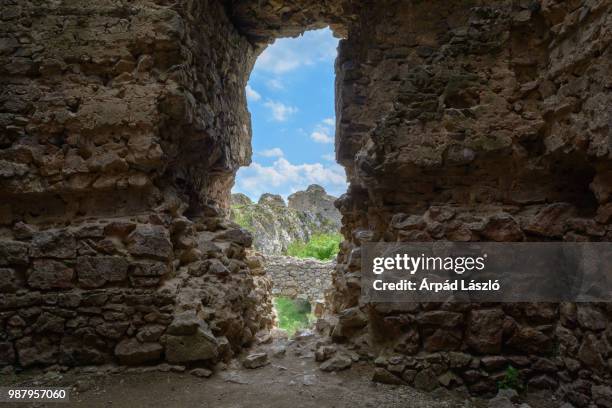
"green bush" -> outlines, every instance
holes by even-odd
[[[312,236],[310,240],[306,243],[302,241],[295,241],[290,244],[287,249],[287,255],[302,258],[313,258],[321,260],[329,260],[334,258],[339,251],[339,244],[342,242],[343,238],[341,234],[317,234]]]
[[[273,300],[277,314],[278,322],[278,327],[286,331],[292,336],[297,330],[309,327],[312,323],[314,319],[314,315],[311,312],[310,304],[306,301],[292,299],[284,297],[276,297]]]
[[[252,214],[251,214],[246,206],[231,205],[230,219],[235,222],[242,227],[252,232],[253,222]]]
[[[519,376],[519,373],[517,369],[510,365],[509,365],[505,372],[504,378],[498,382],[498,389],[513,389],[519,391],[523,390],[523,384]]]

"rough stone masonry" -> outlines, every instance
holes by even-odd
[[[250,160],[250,122],[244,88],[256,56],[274,39],[329,25],[342,39],[336,64],[336,157],[346,169],[351,187],[339,201],[345,239],[333,278],[334,339],[350,343],[365,356],[376,351],[378,378],[427,388],[465,386],[474,394],[492,391],[510,363],[530,387],[559,388],[563,397],[580,406],[605,403],[610,385],[612,358],[611,304],[447,304],[377,305],[360,302],[360,245],[367,241],[535,241],[612,240],[612,197],[612,5],[610,0],[363,0],[261,0],[105,0],[87,4],[77,1],[3,0],[0,13],[0,365],[90,364],[114,361],[133,365],[163,359],[184,363],[225,359],[253,340],[254,333],[271,326],[270,282],[244,254],[251,237],[224,219],[235,171]]]
[[[286,256],[273,256],[265,256],[265,270],[267,275],[273,284],[272,294],[275,296],[283,296],[293,298],[302,298],[309,301],[311,304],[318,303],[323,304],[325,299],[331,288],[331,274],[335,266],[335,261],[322,261],[315,259],[308,258],[304,259]]]

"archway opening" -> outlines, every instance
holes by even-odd
[[[338,42],[329,27],[306,32],[296,38],[281,38],[265,49],[258,57],[245,90],[252,124],[252,159],[250,165],[239,169],[232,192],[231,215],[233,220],[251,232],[254,238],[254,249],[266,257],[266,270],[272,281],[277,324],[291,334],[312,324],[315,310],[319,311],[324,303],[325,294],[331,287],[331,273],[335,265],[333,261],[339,250],[341,218],[333,203],[347,188],[345,169],[336,163],[334,146],[335,126],[335,64]]]
[[[338,41],[329,28],[305,32],[297,38],[280,38],[262,52],[257,59],[245,90],[247,96],[248,108],[251,115],[253,156],[250,165],[239,169],[232,192],[245,194],[255,201],[264,193],[279,195],[286,200],[290,194],[306,189],[310,184],[319,184],[329,193],[337,196],[346,191],[346,177],[343,169],[335,162],[334,145],[335,128],[334,91],[334,62],[336,58]]]

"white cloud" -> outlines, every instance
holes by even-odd
[[[283,158],[279,158],[270,166],[264,166],[257,162],[253,162],[249,167],[241,168],[238,173],[236,184],[237,190],[245,193],[255,199],[265,192],[271,192],[281,194],[285,194],[304,189],[309,185],[315,183],[324,186],[330,193],[338,195],[346,191],[347,184],[344,169],[336,163],[325,165],[321,163],[294,164]]]
[[[267,87],[273,90],[284,90],[285,88],[284,84],[279,79],[275,78],[274,78],[266,81],[266,85],[269,86]]]
[[[335,162],[336,159],[334,154],[332,153],[328,153],[330,154],[325,154],[321,156],[324,160],[328,161]]]
[[[255,69],[274,73],[275,74],[282,74],[294,70],[302,65],[297,59],[293,58],[293,53],[288,49],[280,48],[273,48],[269,47],[258,57]]]
[[[282,157],[284,156],[284,152],[279,148],[277,147],[265,150],[259,152],[260,155],[264,157]]]
[[[326,144],[329,143],[333,143],[334,139],[326,133],[323,131],[315,131],[310,134],[311,139],[317,143],[322,143]]]
[[[335,126],[335,118],[324,118],[322,122],[324,125],[331,126]]]
[[[260,100],[262,96],[249,85],[247,85],[246,88],[246,93],[247,99],[248,99],[255,102]]]
[[[281,122],[286,121],[288,117],[296,113],[297,113],[298,109],[294,107],[286,105],[281,102],[269,100],[264,103],[264,105],[271,110],[273,120]]]
[[[278,39],[273,44],[266,48],[262,54],[258,57],[254,70],[277,74],[282,74],[296,69],[304,65],[311,65],[319,61],[333,61],[336,56],[338,40],[332,36],[329,28],[311,31],[304,33],[300,41],[296,41],[290,38]]]
[[[310,137],[313,141],[317,143],[329,144],[334,142],[334,130],[335,118],[325,118],[319,123],[318,123],[310,135]]]

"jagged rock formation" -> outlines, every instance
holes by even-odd
[[[337,198],[328,194],[323,187],[314,184],[309,186],[305,191],[299,191],[292,194],[288,197],[288,207],[308,213],[313,214],[315,217],[328,220],[339,230],[341,226],[341,216],[334,203]]]
[[[333,205],[335,197],[328,195],[323,188],[317,185],[310,185],[306,191],[297,192],[288,197],[289,205],[287,205],[281,196],[267,193],[262,195],[257,203],[252,203],[250,199],[243,194],[232,194],[231,201],[232,206],[230,215],[231,219],[252,233],[254,240],[254,248],[267,255],[279,255],[285,253],[290,242],[299,241],[307,242],[312,235],[324,233],[338,233],[340,229],[340,213]]]
[[[609,0],[459,1],[252,1],[248,0],[65,2],[8,1],[2,4],[0,32],[0,328],[0,363],[5,364],[89,364],[112,358],[131,364],[161,358],[175,360],[214,359],[247,342],[268,320],[242,252],[249,241],[240,230],[222,221],[214,204],[226,210],[235,169],[250,162],[250,126],[244,88],[256,55],[275,38],[330,24],[342,39],[336,64],[336,155],[350,178],[349,192],[339,200],[345,242],[334,277],[333,307],[339,319],[332,332],[335,339],[352,342],[359,350],[381,350],[377,379],[410,383],[423,388],[465,386],[475,394],[491,391],[509,361],[531,387],[561,387],[563,397],[582,407],[605,396],[610,383],[612,312],[609,305],[538,304],[376,305],[360,303],[360,244],[368,240],[459,240],[577,240],[610,241],[612,237],[612,162],[610,153],[612,90],[612,6]]]

